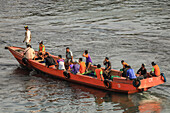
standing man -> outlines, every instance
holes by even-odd
[[[24,27],[26,31],[25,34],[25,40],[24,38],[23,43],[26,42],[26,47],[28,44],[31,45],[31,33],[29,29],[28,30],[28,26],[26,26]]]
[[[82,56],[85,57],[86,57],[86,70],[87,72],[90,67],[92,63],[92,60],[89,54],[88,55],[88,50],[85,50]]]
[[[72,52],[71,52],[69,47],[67,47],[66,50],[66,62],[68,63],[72,61],[73,63],[73,56]]]
[[[111,66],[111,62],[110,62],[108,57],[107,56],[103,62],[103,65],[105,65],[104,74],[105,78],[108,78],[109,80],[110,76]]]

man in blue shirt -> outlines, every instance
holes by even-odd
[[[127,72],[126,76],[128,79],[128,76],[130,80],[136,79],[136,75],[135,74],[134,69],[131,68],[131,66],[127,66]]]

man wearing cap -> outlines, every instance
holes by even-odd
[[[29,29],[28,30],[28,26],[26,26],[24,27],[26,31],[25,34],[25,40],[24,38],[23,43],[26,42],[26,47],[29,43],[31,46],[31,33]]]

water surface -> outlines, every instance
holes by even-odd
[[[35,50],[38,50],[38,41],[43,40],[46,47],[46,50],[55,55],[61,55],[65,56],[65,49],[68,45],[74,54],[74,58],[77,59],[82,55],[84,50],[88,48],[94,64],[102,63],[105,57],[109,57],[112,64],[112,68],[119,70],[122,66],[119,62],[123,59],[137,71],[141,64],[145,63],[149,72],[152,68],[150,62],[155,61],[160,67],[162,72],[164,72],[168,80],[169,78],[170,70],[169,66],[170,62],[169,52],[170,46],[170,7],[170,1],[166,0],[97,0],[29,0],[25,1],[21,0],[0,0],[0,78],[1,76],[0,83],[0,111],[3,113],[17,113],[64,112],[94,112],[115,113],[122,112],[126,113],[139,112],[149,112],[153,113],[158,112],[169,113],[170,87],[170,82],[152,88],[147,92],[130,95],[126,95],[117,93],[110,93],[86,87],[60,80],[51,78],[46,75],[38,74],[20,67],[18,63],[12,55],[8,51],[3,49],[6,46],[15,46],[26,47],[22,42],[24,38],[24,26],[28,25],[32,33],[32,45]]]

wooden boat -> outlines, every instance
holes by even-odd
[[[28,60],[27,62],[28,64],[26,65],[29,69],[30,68],[41,71],[45,73],[56,77],[67,81],[75,82],[82,85],[82,84],[85,85],[92,87],[110,91],[128,93],[126,94],[130,94],[138,92],[146,91],[152,87],[162,84],[167,81],[166,80],[165,75],[162,73],[160,76],[156,77],[149,77],[145,79],[139,80],[126,80],[126,78],[125,77],[121,77],[121,71],[119,71],[112,69],[111,71],[111,75],[118,76],[120,77],[114,77],[113,80],[106,80],[102,81],[93,76],[84,75],[78,74],[75,75],[71,73],[67,73],[66,71],[57,69],[51,68],[46,67],[44,63],[40,63],[39,60]],[[18,47],[6,47],[6,49],[10,49],[9,50],[21,65],[25,65],[22,61],[22,58],[24,58],[23,53],[24,48]],[[96,69],[96,66],[92,66],[91,65],[90,70],[93,71]],[[55,61],[57,60],[57,56],[51,55],[55,60]]]

